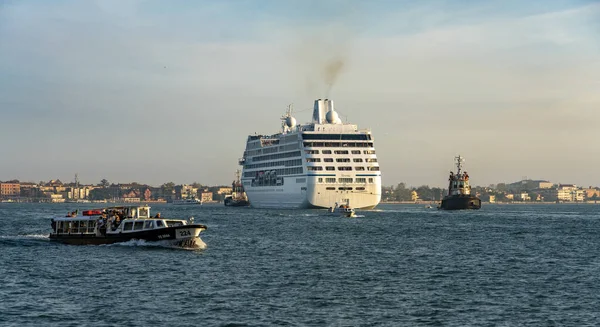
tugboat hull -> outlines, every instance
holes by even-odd
[[[249,206],[251,204],[247,201],[242,199],[243,200],[235,200],[230,198],[226,198],[224,201],[224,205],[226,206],[239,207],[245,206]]]
[[[454,210],[475,209],[481,209],[481,201],[479,198],[472,196],[468,195],[466,196],[448,196],[443,199],[439,208],[445,210]]]

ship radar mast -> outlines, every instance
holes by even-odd
[[[457,175],[461,175],[462,165],[463,164],[465,160],[462,156],[458,155],[460,156],[455,157],[457,168]]]
[[[292,130],[296,125],[296,119],[291,115],[293,110],[293,104],[289,104],[286,113],[282,118],[281,116],[282,124],[282,132],[285,133],[288,131]]]

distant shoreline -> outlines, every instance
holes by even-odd
[[[503,205],[527,205],[548,204],[567,205],[571,205],[575,204],[582,205],[589,205],[600,204],[600,203],[590,201],[582,202],[558,202],[560,203],[552,202],[539,202],[496,202],[492,203],[488,202],[482,202],[482,204]],[[418,205],[439,204],[439,201],[416,201],[418,202],[410,201],[381,201],[380,204],[411,204]]]

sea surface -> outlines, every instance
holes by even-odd
[[[359,218],[330,217],[324,210],[264,210],[213,205],[193,206],[154,205],[151,210],[167,217],[193,218],[209,227],[202,235],[206,249],[193,251],[169,248],[141,241],[101,246],[78,246],[57,244],[48,240],[50,218],[65,215],[68,211],[89,209],[92,205],[0,203],[0,326],[596,326],[600,325],[600,205],[484,205],[480,211],[444,212],[418,205],[380,205],[377,210],[358,212]]]

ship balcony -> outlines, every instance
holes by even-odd
[[[243,165],[245,164],[246,160],[245,158],[242,158],[238,159],[239,166],[240,165],[244,166]]]

